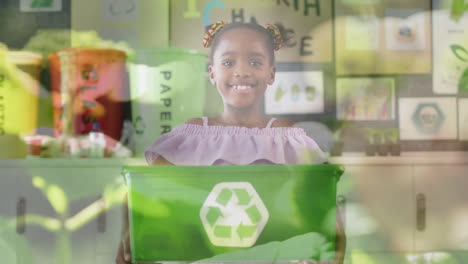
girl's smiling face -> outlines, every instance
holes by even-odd
[[[259,32],[248,28],[235,28],[228,31],[224,32],[213,54],[212,64],[209,67],[209,73],[211,82],[216,86],[222,97],[225,105],[237,109],[241,109],[259,106],[263,95],[267,87],[274,82],[275,68],[267,49],[266,41]]]

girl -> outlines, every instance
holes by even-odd
[[[215,85],[223,100],[225,110],[220,115],[213,117],[194,118],[177,127],[154,142],[145,153],[146,160],[151,165],[241,165],[264,164],[315,164],[327,162],[325,156],[313,139],[309,138],[301,128],[293,127],[293,122],[285,119],[268,118],[262,114],[261,103],[266,89],[275,80],[274,51],[279,50],[289,39],[283,27],[279,25],[269,25],[265,27],[249,23],[226,23],[221,21],[212,25],[204,36],[203,43],[205,47],[211,47],[209,55],[209,75],[211,82]],[[126,212],[124,216],[125,233],[115,263],[130,263],[130,253],[128,249],[128,217]],[[344,249],[344,240],[339,238],[338,260],[341,260]]]
[[[261,164],[307,164],[322,163],[326,161],[325,155],[314,141],[306,135],[302,129],[293,127],[293,122],[285,119],[269,119],[263,115],[261,109],[263,96],[267,87],[273,83],[275,78],[274,51],[280,49],[289,39],[282,26],[276,25],[268,25],[264,28],[260,25],[248,23],[237,23],[227,24],[221,21],[211,26],[203,39],[204,47],[211,47],[209,58],[209,75],[211,82],[215,85],[223,100],[224,106],[224,112],[218,116],[207,118],[195,118],[175,128],[169,133],[162,136],[151,145],[145,154],[148,163],[155,165],[238,165]]]

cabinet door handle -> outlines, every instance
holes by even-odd
[[[416,227],[418,231],[424,231],[426,227],[426,198],[424,194],[420,193],[416,195]]]
[[[19,234],[24,234],[26,230],[26,224],[25,226],[26,221],[25,216],[26,218],[26,199],[23,197],[19,197],[16,206],[16,232]]]

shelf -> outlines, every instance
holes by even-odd
[[[367,156],[361,152],[344,152],[342,156],[330,157],[329,162],[334,164],[353,165],[419,165],[468,164],[468,152],[404,152],[399,156]],[[25,159],[0,159],[0,168],[33,167],[45,168],[49,167],[54,168],[73,168],[86,167],[90,168],[107,167],[120,167],[128,165],[140,165],[145,166],[147,164],[144,158],[139,158],[121,159],[113,158],[95,159],[89,158],[77,159],[55,158],[43,158],[29,157]]]
[[[468,164],[468,152],[403,152],[398,156],[366,156],[365,153],[359,152],[345,152],[342,156],[329,158],[330,163],[348,165],[415,165],[460,164]]]
[[[41,168],[45,168],[49,167],[54,168],[65,168],[69,167],[72,168],[89,167],[93,168],[104,167],[119,167],[129,165],[147,165],[146,161],[142,158],[119,159],[115,158],[104,158],[100,159],[84,158],[80,159],[54,158],[34,158],[36,157],[29,158],[24,159],[0,159],[0,168],[9,168],[26,167],[31,168],[36,167]]]

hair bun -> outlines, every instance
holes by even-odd
[[[204,35],[203,40],[203,46],[206,48],[210,47],[212,41],[216,33],[222,28],[229,23],[226,22],[221,20],[222,21],[218,21],[210,26],[207,31]]]
[[[274,50],[276,51],[282,48],[284,44],[285,41],[282,33],[280,29],[277,25],[271,24],[267,24],[265,27],[267,30],[272,36],[274,43]]]

